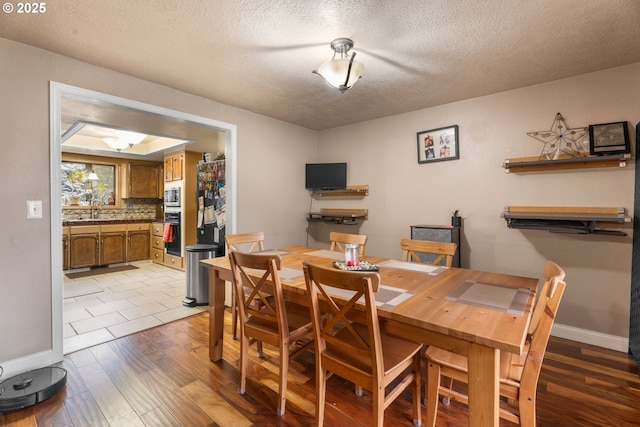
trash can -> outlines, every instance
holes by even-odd
[[[186,295],[183,301],[183,306],[193,307],[197,305],[208,305],[209,301],[208,276],[208,268],[200,264],[201,259],[202,260],[216,257],[216,253],[218,249],[218,245],[212,244],[197,244],[186,246]]]

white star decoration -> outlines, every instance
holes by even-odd
[[[589,155],[589,151],[583,147],[583,141],[588,135],[588,127],[576,128],[568,128],[561,114],[557,113],[550,130],[546,131],[528,132],[528,135],[544,143],[542,151],[540,155],[540,160],[549,160],[561,158],[563,153],[571,157],[585,157]]]

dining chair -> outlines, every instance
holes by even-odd
[[[506,352],[500,352],[500,395],[506,399],[508,403],[500,408],[500,417],[525,427],[532,427],[536,425],[536,390],[539,376],[551,329],[566,285],[564,281],[565,273],[561,267],[551,261],[547,261],[543,272],[544,282],[533,310],[524,350],[522,355]],[[448,404],[450,398],[468,404],[468,396],[462,392],[453,390],[453,380],[468,383],[467,358],[432,346],[426,350],[427,364],[427,383],[425,389],[425,397],[427,408],[427,427],[434,427],[436,422],[437,408],[439,396],[443,396],[443,404]]]
[[[234,251],[249,253],[264,250],[264,232],[251,232],[247,233],[225,235],[226,253],[228,254]],[[232,316],[232,324],[233,338],[237,340],[237,328],[238,316],[234,289],[232,286],[231,312]]]
[[[333,373],[371,392],[373,409],[373,425],[383,426],[384,411],[407,387],[411,386],[413,395],[413,423],[418,427],[421,423],[420,380],[420,363],[422,344],[413,342],[380,332],[375,297],[381,279],[377,273],[350,272],[303,263],[303,268],[313,324],[316,361],[316,426],[323,426],[327,381]],[[386,389],[392,382],[394,387],[387,393]],[[334,296],[336,290],[340,290],[341,297]],[[344,290],[349,291],[349,295],[345,297]],[[365,304],[357,304],[362,298]],[[354,314],[359,323],[354,322]]]
[[[429,264],[436,265],[440,265],[444,259],[446,267],[451,267],[453,263],[453,259],[455,255],[457,247],[457,243],[445,242],[439,242],[422,240],[402,239],[400,245],[403,252],[403,261],[423,263],[418,254],[421,253],[436,255],[436,258]]]
[[[368,237],[362,234],[352,234],[337,232],[331,232],[330,237],[331,245],[330,250],[333,251],[345,252],[344,244],[359,244],[359,255],[362,256],[364,255],[366,242]]]
[[[309,308],[288,301],[285,305],[279,271],[282,265],[279,255],[262,255],[232,251],[229,255],[240,321],[240,378],[239,393],[244,394],[246,390],[246,383],[249,346],[254,342],[266,343],[278,348],[279,354],[279,381],[277,411],[278,415],[285,414],[288,370],[290,360],[301,354],[313,345],[312,333],[313,329]],[[292,349],[294,345],[305,337],[309,339]],[[262,303],[258,305],[252,303],[256,299]],[[262,352],[260,346],[257,351]]]

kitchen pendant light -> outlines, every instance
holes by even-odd
[[[354,60],[357,53],[353,52],[350,56],[348,53],[352,48],[354,44],[352,40],[347,38],[339,38],[331,41],[331,48],[335,51],[331,60],[321,65],[317,71],[313,69],[313,73],[320,75],[328,85],[337,89],[342,93],[349,89],[361,78],[365,68],[363,64]]]

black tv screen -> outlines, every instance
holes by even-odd
[[[345,189],[347,185],[347,163],[306,163],[305,186],[306,190],[324,190]]]

